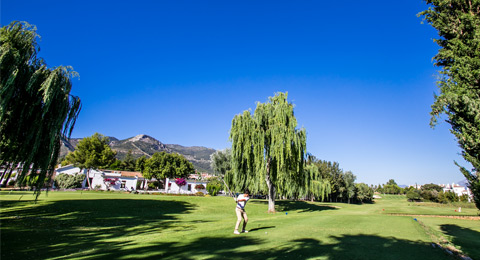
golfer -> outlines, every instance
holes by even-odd
[[[249,198],[250,193],[248,189],[245,189],[244,194],[240,194],[236,200],[237,202],[236,210],[237,220],[234,232],[234,234],[241,234],[238,230],[240,224],[242,219],[244,220],[243,225],[242,233],[246,233],[249,231],[245,230],[248,220],[248,218],[245,210],[245,206]]]

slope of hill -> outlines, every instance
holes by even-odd
[[[109,145],[112,149],[117,151],[117,159],[123,159],[130,150],[135,159],[144,155],[148,157],[152,156],[156,152],[178,153],[182,155],[193,164],[198,171],[207,172],[211,173],[212,171],[210,164],[210,155],[214,153],[217,150],[209,148],[196,146],[191,147],[187,147],[176,144],[164,144],[154,138],[147,135],[137,135],[137,136],[123,140],[119,140],[113,137],[109,137],[110,141]],[[60,157],[64,157],[68,152],[73,151],[76,146],[81,139],[82,138],[74,138],[67,140],[62,140],[62,145]]]

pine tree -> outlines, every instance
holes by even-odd
[[[442,68],[437,84],[441,93],[435,99],[431,113],[432,117],[431,122],[432,127],[436,125],[438,117],[443,114],[447,114],[447,121],[451,126],[451,131],[455,136],[458,142],[465,160],[471,163],[473,167],[472,172],[460,166],[455,162],[469,182],[469,186],[473,193],[476,205],[480,210],[480,89],[480,0],[425,0],[430,5],[429,9],[418,14],[424,16],[425,20],[438,30],[439,38],[434,41],[441,47],[434,58],[435,65]]]

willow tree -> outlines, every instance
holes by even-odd
[[[324,201],[326,197],[328,197],[331,192],[331,185],[327,178],[323,178],[317,165],[313,164],[306,164],[305,171],[307,179],[303,188],[301,194],[304,198],[309,199],[312,201],[316,200]]]
[[[247,110],[233,118],[230,134],[230,140],[232,144],[232,170],[225,177],[235,190],[239,191],[248,187],[252,193],[263,192],[268,193],[268,212],[275,212],[275,196],[282,196],[293,197],[298,196],[300,189],[304,185],[305,177],[304,169],[306,149],[306,133],[304,129],[297,129],[297,122],[293,111],[294,105],[287,101],[287,93],[277,93],[274,97],[270,97],[267,103],[258,103],[253,115]]]
[[[435,126],[440,115],[444,114],[448,117],[447,121],[451,126],[451,131],[455,136],[462,151],[462,155],[465,160],[471,163],[473,167],[472,171],[460,166],[455,162],[468,181],[473,194],[476,205],[480,210],[480,0],[426,0],[426,4],[431,4],[429,9],[420,13],[439,32],[439,38],[434,41],[440,46],[438,53],[434,58],[435,65],[442,68],[437,84],[440,90],[440,95],[435,96],[435,101],[432,107],[432,116],[431,125]]]
[[[81,107],[80,98],[70,95],[72,87],[71,79],[78,74],[68,67],[47,68],[45,61],[37,56],[39,49],[37,42],[39,36],[36,32],[36,27],[24,22],[16,21],[0,29],[0,149],[0,164],[8,166],[2,177],[8,179],[14,167],[21,166],[17,179],[17,183],[25,183],[27,174],[30,181],[29,186],[36,187],[37,192],[51,177],[58,159],[62,136],[66,138],[70,136]]]

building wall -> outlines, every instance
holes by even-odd
[[[195,187],[196,185],[201,184],[205,186],[206,187],[208,182],[204,181],[187,180],[187,184],[183,186],[179,187],[175,182],[175,180],[172,180],[167,178],[166,181],[167,185],[164,190],[168,193],[187,194],[194,194],[198,192],[202,192],[206,195],[206,189],[202,189],[198,190]],[[188,191],[189,185],[191,185],[189,190]]]
[[[96,185],[100,185],[100,189],[105,190],[128,190],[126,191],[136,190],[136,187],[138,179],[134,177],[125,177],[118,174],[111,174],[107,175],[101,174],[96,174],[93,178],[92,184],[92,188],[94,188],[98,186]],[[108,178],[113,179],[117,178],[118,180],[112,185],[111,183],[107,188],[107,186],[103,180]]]

